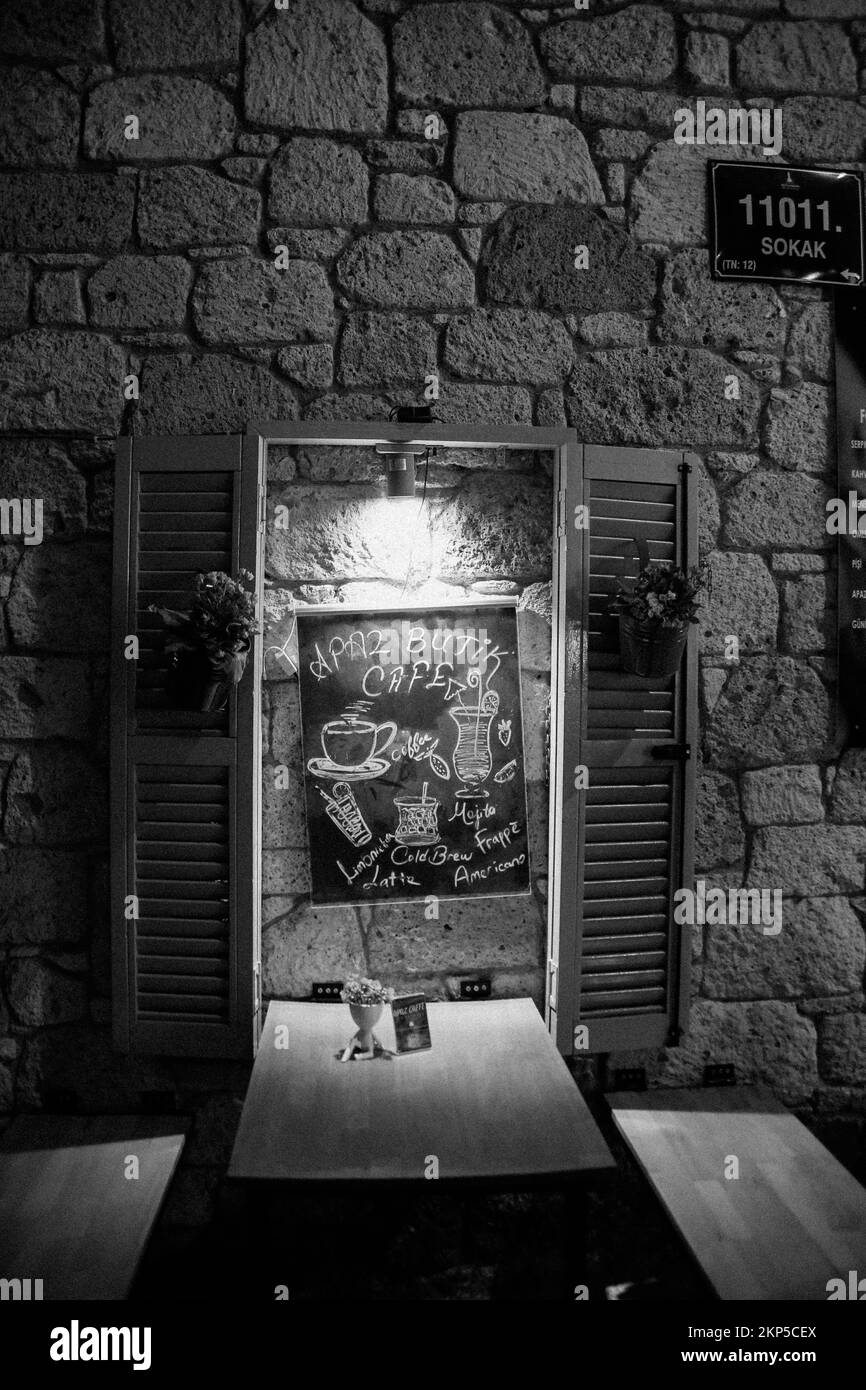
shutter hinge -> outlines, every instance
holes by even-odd
[[[258,528],[261,533],[264,533],[266,521],[267,503],[267,493],[266,484],[262,483],[259,486],[259,511]]]
[[[557,537],[563,537],[566,529],[565,510],[566,495],[564,491],[558,491]]]
[[[552,960],[548,960],[548,1004],[551,1009],[556,1010],[558,1006],[557,971],[558,967],[556,962]]]
[[[254,967],[254,1013],[257,1014],[261,1012],[262,1002],[262,977],[261,962],[257,962]]]

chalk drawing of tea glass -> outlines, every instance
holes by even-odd
[[[325,723],[320,734],[324,757],[311,758],[307,764],[309,771],[315,775],[346,781],[368,779],[380,776],[390,765],[389,760],[382,756],[396,736],[398,726],[392,720],[381,724],[354,714],[346,714]]]
[[[461,704],[451,708],[449,714],[457,726],[457,741],[453,755],[453,763],[456,776],[463,785],[456,795],[457,799],[482,799],[488,797],[488,791],[482,784],[489,778],[492,768],[492,756],[490,744],[492,722],[498,710],[500,697],[494,692],[489,691],[473,705]]]
[[[424,783],[421,796],[402,793],[394,798],[394,805],[398,812],[398,823],[393,836],[399,843],[409,846],[419,846],[435,844],[439,841],[438,818],[439,801],[434,797],[428,797],[427,790],[428,784]]]

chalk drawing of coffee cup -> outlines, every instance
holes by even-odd
[[[329,721],[322,727],[321,740],[324,757],[311,759],[308,763],[309,770],[317,775],[354,779],[378,777],[389,765],[388,760],[382,757],[397,734],[397,726],[392,720],[378,725],[373,721],[353,715],[345,715]]]

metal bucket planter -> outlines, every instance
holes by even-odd
[[[214,713],[225,709],[233,684],[233,678],[224,671],[224,663],[214,663],[203,648],[177,651],[169,660],[166,681],[167,692],[174,708],[205,713]]]
[[[651,622],[640,622],[624,613],[619,615],[620,656],[623,670],[627,673],[643,677],[666,677],[677,674],[688,638],[688,623],[683,623],[675,627],[665,626]]]

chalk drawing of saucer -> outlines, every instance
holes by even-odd
[[[379,776],[391,766],[389,759],[382,757],[373,757],[360,764],[350,768],[338,766],[326,757],[318,757],[310,760],[307,765],[309,771],[316,776],[327,777],[345,781],[371,779]]]

